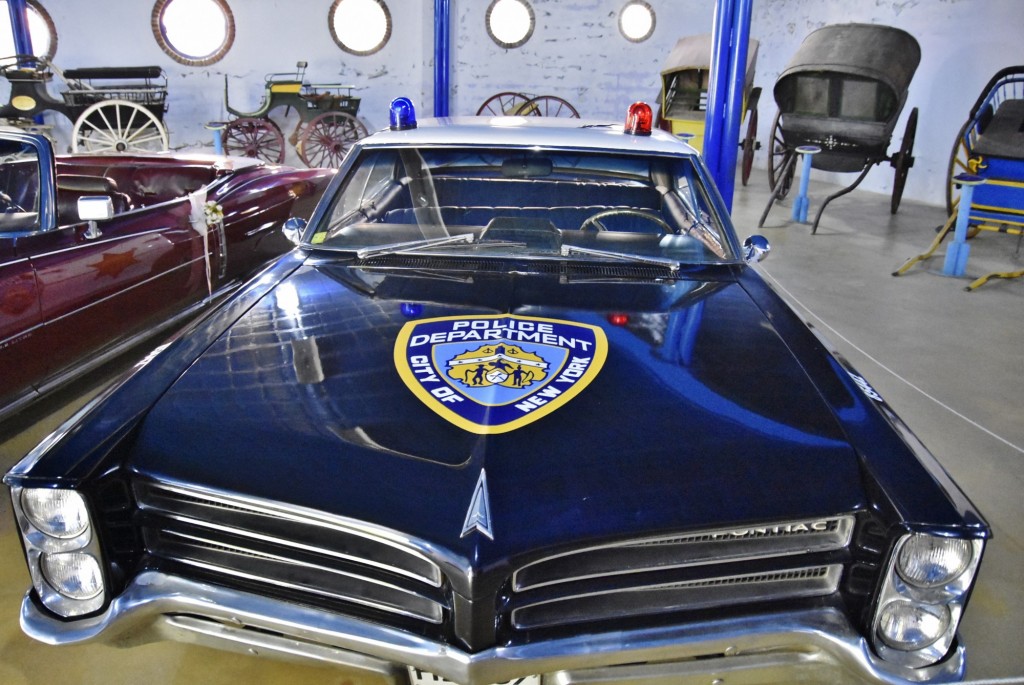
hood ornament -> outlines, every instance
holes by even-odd
[[[494,541],[494,536],[491,527],[490,507],[485,470],[482,469],[474,491],[464,523],[461,537],[465,537],[474,531],[478,531],[489,539]]]

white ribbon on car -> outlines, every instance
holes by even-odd
[[[205,207],[206,201],[206,190],[202,189],[189,195],[190,209],[189,221],[192,227],[202,237],[203,242],[206,276],[209,293],[212,297],[212,275],[211,271],[208,230]]]
[[[204,256],[208,291],[212,297],[212,270],[210,256],[209,233],[210,229],[214,228],[220,231],[222,267],[221,271],[224,271],[226,256],[226,247],[223,220],[223,209],[218,203],[206,200],[207,195],[205,188],[188,195],[190,206],[189,221],[192,227],[203,239]]]

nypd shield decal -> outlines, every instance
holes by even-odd
[[[504,433],[526,425],[556,410],[581,392],[598,374],[607,356],[607,342],[603,331],[597,326],[550,319],[509,315],[481,315],[425,319],[406,323],[398,335],[394,352],[396,367],[407,387],[432,410],[455,425],[477,434]]]

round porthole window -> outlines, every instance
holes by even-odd
[[[189,66],[202,66],[215,63],[224,57],[232,45],[235,34],[234,18],[225,0],[157,0],[152,13],[151,24],[154,35],[163,50],[176,61]]]
[[[34,54],[48,60],[52,60],[56,51],[57,41],[56,31],[52,18],[40,4],[34,0],[27,0],[27,21]],[[11,56],[17,53],[15,45],[8,4],[5,0],[0,0],[0,35],[0,56]]]
[[[494,42],[501,47],[506,49],[519,47],[526,43],[532,35],[535,24],[535,16],[532,6],[525,0],[493,0],[487,9],[486,18],[486,24],[488,33]]]
[[[632,42],[641,42],[647,40],[653,33],[656,22],[654,10],[648,3],[641,0],[633,0],[625,5],[619,15],[618,27],[624,38]]]
[[[380,50],[389,40],[392,28],[391,16],[387,6],[382,0],[334,0],[329,12],[328,22],[333,40],[345,51],[357,55],[370,55]]]

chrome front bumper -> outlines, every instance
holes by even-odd
[[[20,624],[27,635],[50,645],[97,641],[122,647],[169,639],[262,655],[335,664],[374,673],[397,684],[405,683],[407,664],[463,685],[486,685],[542,673],[545,685],[637,683],[788,683],[810,682],[889,683],[953,682],[963,679],[965,666],[962,646],[948,660],[926,669],[902,669],[880,662],[839,610],[830,607],[656,628],[583,635],[510,647],[497,647],[473,654],[379,624],[155,572],[141,573],[101,616],[71,621],[58,620],[40,610],[31,596],[25,596]]]

